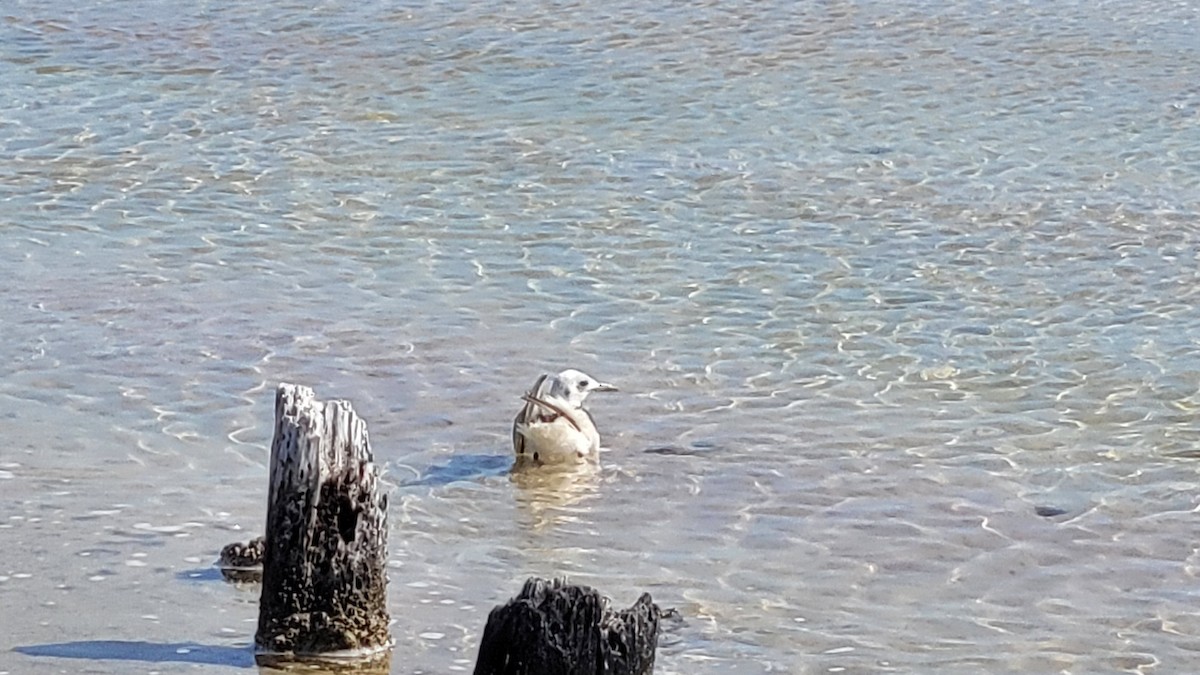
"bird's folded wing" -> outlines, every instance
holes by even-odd
[[[525,403],[516,416],[513,424],[512,433],[514,452],[519,455],[524,453],[525,447],[525,439],[520,430],[534,418],[536,414],[536,404],[530,401],[526,397],[537,393],[548,375],[542,374],[523,398],[525,399]]]

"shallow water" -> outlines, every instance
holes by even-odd
[[[289,380],[355,403],[392,482],[391,596],[398,673],[470,672],[488,609],[516,593],[527,575],[569,575],[628,605],[645,589],[683,618],[667,626],[656,673],[1189,672],[1200,648],[1196,495],[1200,397],[1200,6],[1190,2],[938,3],[425,3],[72,3],[14,0],[0,12],[0,328],[0,546],[0,673],[234,672],[251,667],[257,589],[223,584],[211,567],[221,546],[262,529],[274,384]],[[608,448],[599,475],[564,483],[509,480],[509,425],[522,393],[541,371],[575,366],[622,387],[591,402]]]

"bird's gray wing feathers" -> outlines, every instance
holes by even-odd
[[[535,404],[527,401],[519,411],[514,420],[512,434],[514,452],[519,455],[524,454],[525,444],[525,437],[518,431],[519,427],[529,423],[535,414]],[[549,374],[542,374],[534,384],[529,393],[534,394],[539,393],[543,385]]]
[[[515,454],[520,455],[524,455],[525,438],[518,430],[519,425],[524,424],[526,406],[520,410],[514,420],[512,431],[512,441]]]

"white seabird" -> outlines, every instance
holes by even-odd
[[[517,466],[553,464],[579,464],[598,461],[600,438],[593,418],[583,406],[584,401],[591,392],[617,391],[615,386],[597,380],[579,370],[567,369],[555,375],[545,374],[539,377],[531,390],[521,397],[526,402],[514,420],[512,434]]]

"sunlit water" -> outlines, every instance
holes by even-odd
[[[1200,8],[1196,2],[560,2],[9,2],[0,11],[0,673],[238,672],[250,667],[258,589],[221,583],[211,566],[221,545],[262,531],[274,385],[289,380],[355,403],[392,484],[390,599],[398,674],[469,672],[489,608],[515,594],[527,575],[568,575],[628,605],[645,589],[682,618],[665,626],[657,673],[1193,672],[1200,661],[1200,553],[1197,548],[1200,369]],[[575,366],[622,387],[591,402],[608,448],[600,474],[565,482],[509,479],[509,421],[538,373]]]

